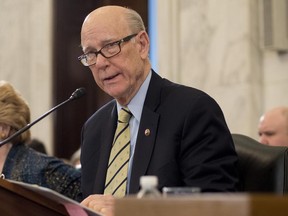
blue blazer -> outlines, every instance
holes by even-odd
[[[36,184],[43,187],[49,188],[61,194],[77,201],[82,201],[81,188],[81,172],[70,165],[64,162],[63,160],[38,152],[22,143],[18,144],[14,144],[10,150],[5,161],[2,173],[5,177],[7,179],[23,182],[31,184]]]
[[[140,190],[139,181],[141,175],[158,175],[160,191],[165,186],[191,186],[200,187],[203,192],[216,192],[235,191],[238,180],[238,175],[236,169],[237,157],[231,135],[219,105],[207,94],[197,89],[173,83],[160,77],[153,71],[144,105],[136,143],[129,190],[132,195]],[[84,198],[91,194],[103,194],[107,167],[114,132],[116,128],[117,114],[116,101],[112,100],[92,115],[83,126],[82,135],[81,163],[82,167],[82,190]],[[150,135],[145,134],[145,129],[150,129]]]

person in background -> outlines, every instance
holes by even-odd
[[[79,148],[78,150],[74,152],[70,159],[70,163],[73,164],[71,165],[78,169],[81,169],[80,154],[81,156],[81,149]]]
[[[85,199],[80,203],[104,215],[113,215],[113,197],[121,197],[126,194],[137,194],[140,188],[139,180],[142,175],[153,175],[158,177],[160,190],[164,187],[199,187],[202,192],[232,192],[237,190],[238,178],[236,164],[238,159],[232,138],[221,109],[214,99],[200,90],[174,83],[159,76],[151,67],[149,56],[149,38],[140,15],[134,10],[118,6],[104,6],[93,11],[85,18],[81,31],[81,43],[84,54],[78,57],[84,66],[88,66],[92,72],[95,81],[100,88],[115,99],[109,102],[93,114],[83,126],[81,150],[82,190]],[[123,127],[127,137],[120,135],[116,137],[112,147],[118,116],[122,117],[122,112],[126,118],[118,120],[118,126],[128,121],[129,125]],[[112,171],[114,161],[125,161],[118,171]],[[118,141],[120,136],[126,146],[122,147]],[[117,160],[124,156],[128,155],[128,159]],[[118,172],[124,175],[118,176]]]
[[[10,141],[0,147],[0,172],[2,178],[33,184],[48,188],[77,201],[81,201],[82,197],[81,192],[81,175],[80,171],[58,159],[36,151],[26,145],[31,142],[30,135],[31,137],[30,130],[27,130]],[[28,104],[21,95],[9,82],[1,80],[0,83],[0,141],[4,140],[14,134],[18,130],[30,123],[30,110]]]
[[[260,117],[258,128],[259,140],[259,142],[266,145],[275,146],[288,146],[288,107],[282,106],[280,107],[276,107],[269,110]]]
[[[35,138],[33,138],[33,140],[32,138],[28,144],[28,146],[37,151],[44,154],[47,154],[46,148],[43,142]]]

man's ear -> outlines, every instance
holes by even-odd
[[[148,35],[146,31],[142,31],[138,33],[140,48],[140,54],[142,58],[147,58],[147,57],[149,54],[149,49],[150,43]]]

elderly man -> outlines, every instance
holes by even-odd
[[[81,203],[103,214],[110,215],[108,210],[113,204],[113,197],[122,197],[128,194],[135,194],[140,190],[139,180],[142,175],[153,175],[158,177],[160,190],[164,187],[180,187],[191,186],[198,187],[204,192],[222,192],[235,191],[238,178],[236,169],[237,157],[231,135],[219,105],[207,94],[197,89],[173,83],[159,76],[151,67],[149,56],[149,38],[142,20],[139,14],[133,10],[117,6],[105,6],[92,11],[86,18],[82,26],[81,35],[81,43],[84,54],[78,57],[83,65],[89,67],[98,86],[114,99],[96,112],[85,124],[82,131],[81,161],[82,169],[82,187],[85,200]]]
[[[272,146],[288,146],[288,107],[277,107],[272,109],[268,111],[263,115],[262,115],[260,119],[258,128],[259,140],[260,143]]]

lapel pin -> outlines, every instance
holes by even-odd
[[[150,134],[150,129],[146,129],[145,132],[145,136],[149,136]]]

